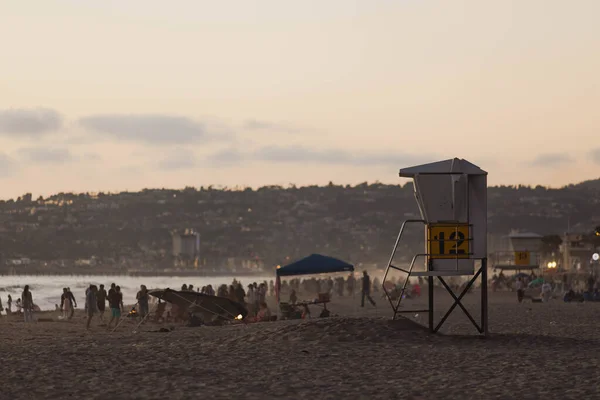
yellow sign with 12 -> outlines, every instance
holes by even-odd
[[[470,246],[469,225],[465,224],[429,224],[427,228],[428,253],[430,258],[444,259],[455,258],[470,258],[469,252]]]

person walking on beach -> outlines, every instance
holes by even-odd
[[[140,287],[140,291],[137,293],[136,297],[139,307],[140,311],[140,315],[143,319],[148,314],[149,310],[149,298],[147,289],[145,285],[141,285]]]
[[[368,271],[363,271],[362,287],[361,306],[362,307],[364,307],[365,297],[367,298],[370,303],[374,306],[376,306],[376,304],[370,295],[371,285],[370,277],[367,272]]]
[[[111,308],[111,318],[108,323],[107,330],[110,330],[111,325],[114,320],[115,322],[115,329],[117,325],[118,326],[121,315],[121,311],[123,308],[123,299],[122,294],[120,291],[120,287],[116,286],[114,290],[109,295],[108,299],[109,303],[109,307]]]
[[[105,311],[106,300],[107,298],[107,293],[105,289],[103,284],[101,284],[99,289],[96,293],[97,304],[97,308],[99,313],[99,317],[100,321],[104,321],[103,315]]]
[[[69,287],[67,289],[67,294],[70,300],[72,305],[68,318],[69,320],[72,319],[72,318],[74,314],[74,308],[78,307],[77,306],[77,303],[74,296]]]
[[[73,305],[70,296],[69,297],[67,288],[63,288],[63,292],[61,296],[60,310],[61,310],[63,314],[62,318],[66,320],[67,319],[68,319],[70,314],[73,307]]]
[[[21,300],[23,308],[25,322],[33,322],[33,312],[34,306],[31,292],[30,292],[28,284],[27,286],[26,284],[22,293]]]
[[[515,286],[517,293],[517,297],[518,303],[522,303],[524,297],[523,282],[521,277],[518,277]]]
[[[7,315],[10,315],[12,312],[12,298],[10,294],[8,295],[7,306]]]
[[[98,303],[96,295],[98,290],[95,285],[90,285],[90,288],[87,290],[86,295],[85,309],[87,317],[86,329],[89,330],[90,328],[91,321],[94,315],[97,311],[97,305]]]

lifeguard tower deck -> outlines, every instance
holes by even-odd
[[[487,336],[488,330],[487,255],[487,172],[466,160],[455,158],[447,160],[401,169],[399,176],[413,179],[415,195],[422,219],[405,220],[402,224],[388,263],[383,280],[383,289],[393,310],[394,320],[402,313],[428,312],[430,332],[436,333],[457,306],[461,308],[480,334]],[[425,228],[425,252],[414,254],[408,269],[394,265],[394,259],[407,224],[423,224]],[[402,302],[411,277],[426,277],[428,282],[428,310],[410,310],[402,308]],[[434,324],[434,278],[438,279],[454,300],[453,304],[438,323]],[[478,324],[461,302],[478,277],[481,277],[481,320]],[[386,288],[386,280],[391,270],[400,271],[405,276],[398,300],[393,300],[390,293]],[[462,292],[457,296],[443,278],[452,276],[471,277]],[[417,259],[424,259],[426,269],[421,271],[414,270]]]

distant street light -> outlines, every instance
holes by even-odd
[[[552,269],[556,268],[557,266],[557,265],[556,261],[552,261],[547,263],[547,268]]]
[[[600,254],[598,253],[594,253],[592,256],[592,260],[594,261],[598,261],[600,258]]]

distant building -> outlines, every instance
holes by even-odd
[[[588,266],[593,254],[596,250],[592,244],[585,241],[584,234],[565,233],[563,237],[563,242],[560,246],[560,250],[562,257],[563,268],[566,270],[579,270]]]
[[[185,265],[189,265],[195,262],[200,256],[200,236],[198,232],[187,228],[184,232],[172,232],[173,255],[176,260]]]

